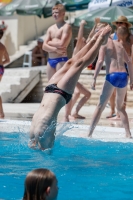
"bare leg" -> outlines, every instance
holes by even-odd
[[[125,96],[126,94],[127,89],[126,87],[124,88],[117,88],[116,91],[116,95],[117,93],[116,98],[116,106],[118,111],[120,115],[120,117],[122,121],[122,123],[124,127],[126,132],[126,136],[127,138],[131,138],[131,134],[130,130],[129,125],[128,117],[123,105]]]
[[[85,117],[79,115],[78,113],[79,111],[88,100],[90,98],[91,94],[88,89],[84,87],[81,83],[78,82],[76,86],[77,86],[79,93],[79,94],[83,94],[84,95],[78,103],[78,105],[77,105],[75,110],[72,116],[76,118],[84,119]],[[75,102],[74,103],[75,105]]]
[[[3,111],[2,100],[0,96],[0,118],[4,118],[4,113]]]
[[[4,118],[4,114],[3,109],[1,95],[0,98],[0,117],[1,119]],[[0,78],[0,82],[2,78],[2,77],[1,75]]]
[[[114,91],[110,98],[110,106],[111,110],[109,116],[107,116],[107,118],[111,118],[116,116],[115,113],[115,103],[116,93],[116,89],[114,89]]]
[[[107,103],[113,92],[114,88],[108,81],[105,81],[104,85],[103,86],[102,92],[100,96],[99,102],[97,106],[93,115],[92,120],[90,124],[89,133],[88,131],[88,136],[91,137],[94,130],[97,124],[104,109]]]
[[[45,58],[42,58],[41,60],[41,64],[42,66],[45,65]]]
[[[124,110],[126,110],[126,106],[127,98],[127,90],[126,92],[123,105]],[[120,115],[118,111],[117,110],[117,114],[115,119],[120,119]]]
[[[76,86],[71,100],[67,105],[66,103],[65,109],[65,113],[64,120],[62,121],[69,122],[69,117],[71,116],[71,112],[73,107],[80,95],[80,93],[77,87],[77,83]]]
[[[52,68],[49,64],[48,62],[47,64],[47,72],[48,82],[50,80],[52,76],[56,73],[56,69]]]
[[[65,115],[63,121],[64,122],[69,122],[69,115],[71,112],[71,100],[69,103],[65,105]],[[66,62],[61,62],[57,64],[56,68],[56,72],[62,68]]]
[[[56,71],[57,71],[63,67],[66,62],[59,62],[56,66]]]

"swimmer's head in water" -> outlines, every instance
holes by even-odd
[[[54,144],[56,131],[56,122],[53,121],[51,124],[52,125],[45,125],[42,127],[42,131],[40,132],[37,131],[34,135],[33,137],[33,134],[30,138],[29,144],[27,145],[31,148],[36,149],[46,150],[52,148]]]
[[[54,174],[54,173],[47,169],[43,168],[41,168],[33,170],[27,174],[25,181],[25,187],[23,200],[34,199],[40,200],[43,199],[48,199],[55,200],[57,199],[58,191],[58,183],[55,175]]]
[[[62,4],[59,4],[55,5],[52,9],[52,14],[53,18],[57,21],[59,20],[63,20],[65,15],[65,8]]]

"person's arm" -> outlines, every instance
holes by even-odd
[[[125,50],[124,51],[124,59],[128,67],[129,76],[130,78],[130,89],[133,90],[133,46],[132,44],[131,51],[131,56],[130,58]]]
[[[95,73],[94,71],[93,81],[91,85],[91,89],[95,90],[96,80],[99,73],[101,69],[101,68],[103,65],[105,53],[105,50],[106,46],[101,46],[99,53],[98,59],[96,64]]]
[[[56,52],[57,48],[50,45],[48,43],[51,39],[50,35],[50,31],[48,28],[45,38],[42,48],[42,49],[48,52]]]
[[[10,62],[9,54],[8,53],[6,49],[7,48],[5,48],[3,56],[4,58],[3,65],[4,65]]]
[[[89,34],[89,35],[86,41],[88,43],[93,36],[94,36],[96,27],[97,27],[97,24],[100,23],[100,18],[95,18],[95,23],[90,33]]]
[[[68,24],[66,24],[63,31],[61,38],[59,41],[49,41],[48,44],[49,45],[55,48],[61,48],[66,47],[67,43],[68,45],[68,40],[69,38],[69,42],[70,42],[72,34],[72,29],[70,25]]]
[[[86,23],[85,19],[84,21],[83,19],[80,23],[80,25],[78,33],[77,41],[76,45],[74,49],[73,55],[74,55],[78,52],[79,52],[82,47],[82,44],[83,40],[82,42],[84,30],[84,26]]]

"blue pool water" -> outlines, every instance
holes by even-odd
[[[56,137],[54,147],[51,151],[41,152],[43,151],[29,149],[27,145],[28,135],[21,133],[0,133],[0,200],[10,200],[12,199],[17,200],[22,199],[24,187],[24,180],[26,175],[30,170],[41,167],[48,168],[56,174],[59,184],[59,191],[58,200],[92,200],[96,199],[119,200],[128,200],[133,199],[133,143],[119,143],[94,141],[81,138],[73,138],[60,135]]]

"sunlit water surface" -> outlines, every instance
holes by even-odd
[[[84,138],[74,138],[61,135],[57,136],[52,150],[43,152],[42,151],[29,149],[27,145],[28,138],[28,134],[20,133],[0,133],[0,200],[22,199],[24,188],[24,180],[27,173],[31,170],[37,168],[47,168],[53,171],[56,175],[58,180],[59,188],[58,200],[76,200],[111,199],[116,200],[121,199],[126,200],[133,199],[133,143],[101,142],[100,141],[88,140]]]

